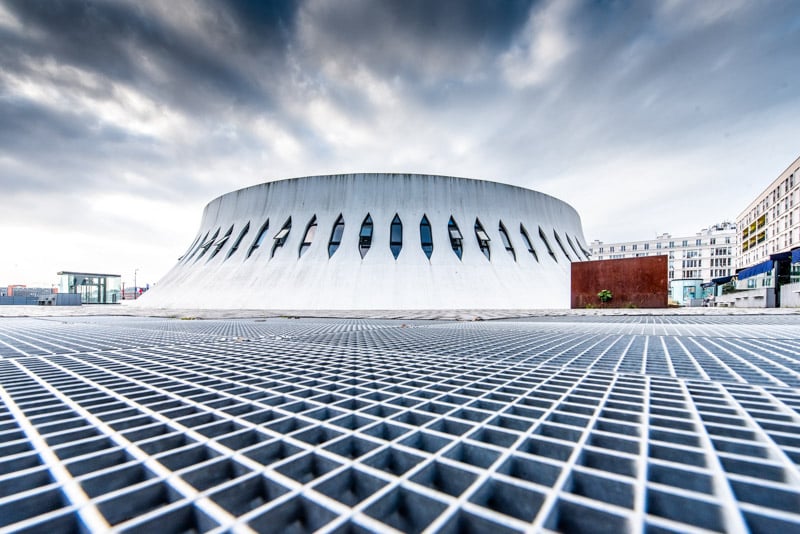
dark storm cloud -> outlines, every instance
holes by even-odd
[[[520,28],[525,24],[531,1],[511,0],[505,2],[444,0],[433,2],[423,0],[376,2],[365,0],[346,0],[339,2],[309,2],[300,12],[301,35],[320,61],[332,60],[359,64],[385,77],[399,76],[409,82],[440,82],[449,79],[460,79],[470,71],[490,62],[493,55],[507,48]]]
[[[246,71],[236,60],[246,53],[248,61],[257,61],[261,69],[281,71],[292,13],[292,9],[249,8],[242,2],[227,4],[211,2],[190,6],[205,14],[204,26],[197,32],[179,32],[167,21],[158,19],[142,5],[113,2],[35,2],[12,0],[6,6],[31,32],[23,44],[17,39],[17,47],[2,47],[2,63],[18,63],[17,54],[29,57],[47,59],[99,73],[110,79],[130,84],[177,107],[190,107],[198,111],[214,107],[217,101],[256,103],[263,108],[271,105],[269,90],[258,71]],[[163,76],[154,77],[147,64],[153,64]],[[183,9],[186,4],[173,4],[175,10]],[[219,48],[209,46],[213,41]]]
[[[0,181],[6,194],[24,190],[57,192],[77,189],[110,191],[127,190],[133,194],[156,193],[172,199],[179,195],[204,197],[217,190],[207,184],[193,187],[191,173],[175,171],[172,166],[190,168],[215,150],[226,150],[234,141],[214,131],[220,122],[238,119],[230,116],[231,109],[244,108],[267,114],[274,104],[285,69],[285,55],[294,8],[291,3],[281,3],[281,8],[253,6],[245,2],[168,5],[187,12],[159,18],[152,5],[117,2],[43,2],[11,1],[3,5],[25,28],[21,32],[0,25],[0,125],[0,157],[7,156],[0,169]],[[143,122],[157,117],[160,112],[176,112],[198,124],[186,123],[198,139],[189,142],[160,136],[157,132],[135,131],[123,123],[108,123],[101,107],[112,102],[124,109],[132,106],[119,93],[121,88],[156,103],[162,110],[151,110]],[[149,177],[149,183],[130,184],[120,176],[130,172]],[[174,27],[183,15],[200,21],[192,30]],[[55,94],[48,97],[33,97],[25,91],[41,92],[41,87]],[[247,139],[238,139],[238,144],[247,146]],[[228,151],[236,154],[241,145]]]
[[[566,18],[564,30],[575,51],[560,64],[556,80],[521,90],[495,149],[510,156],[526,149],[538,163],[554,168],[568,153],[573,164],[605,153],[605,157],[646,146],[675,151],[706,143],[731,131],[741,119],[770,107],[796,102],[800,63],[800,28],[796,6],[789,2],[773,2],[766,6],[745,3],[725,14],[727,3],[704,3],[710,12],[704,20],[688,8],[665,14],[666,3],[622,2],[585,5]],[[520,122],[514,111],[524,107],[528,121]]]
[[[69,193],[76,190],[109,192],[124,191],[133,194],[156,193],[169,196],[173,195],[171,186],[155,181],[149,184],[132,185],[118,178],[126,171],[134,168],[155,170],[165,164],[165,154],[157,140],[149,136],[136,134],[122,127],[98,121],[95,116],[82,112],[44,106],[19,98],[2,98],[0,102],[0,155],[14,160],[12,165],[0,157],[0,184],[7,195],[18,193],[50,194]]]

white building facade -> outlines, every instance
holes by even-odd
[[[736,291],[718,298],[718,302],[737,307],[800,307],[800,157],[793,162],[740,213],[736,220],[738,241],[736,258],[737,276],[734,282]]]
[[[787,251],[800,246],[800,156],[788,167],[740,213],[736,220],[739,238],[736,263],[737,268],[742,268],[770,260],[770,255]]]
[[[662,234],[648,240],[607,243],[597,240],[593,241],[590,246],[592,260],[615,259],[659,255],[668,255],[668,280],[696,279],[706,282],[716,278],[732,275],[735,271],[734,262],[736,251],[736,225],[730,222],[722,222],[703,229],[693,236],[675,237],[667,233]]]
[[[570,304],[570,262],[590,259],[578,213],[565,202],[538,192],[494,182],[442,176],[403,174],[351,174],[295,178],[262,184],[225,194],[207,204],[195,240],[169,273],[136,302],[141,306],[171,308],[267,309],[282,310],[505,309],[568,308]]]

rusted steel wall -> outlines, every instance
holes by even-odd
[[[668,290],[668,259],[666,255],[583,262],[572,262],[571,267],[571,308],[584,308],[588,305],[595,307],[622,308],[630,307],[647,308],[667,308]],[[613,298],[603,306],[596,294],[605,288],[612,292]]]

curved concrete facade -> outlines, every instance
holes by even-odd
[[[348,174],[287,179],[238,190],[216,198],[205,207],[198,236],[170,272],[138,302],[144,306],[175,308],[222,308],[290,310],[567,308],[570,304],[570,262],[589,259],[578,214],[569,204],[539,192],[493,182],[443,176],[396,174]],[[367,231],[361,227],[369,214],[372,224],[371,245],[365,249]],[[402,225],[402,239],[398,248],[397,221]],[[313,238],[305,235],[314,224]],[[524,227],[531,247],[520,229]],[[282,231],[290,220],[290,231]]]

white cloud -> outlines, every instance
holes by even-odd
[[[14,31],[19,31],[23,29],[23,25],[16,16],[10,12],[6,7],[0,4],[0,27],[8,29]]]
[[[516,88],[522,88],[540,85],[548,81],[554,76],[559,65],[569,57],[575,49],[576,44],[574,39],[570,37],[568,27],[569,19],[575,8],[575,2],[568,0],[551,0],[532,11],[525,27],[520,34],[516,43],[500,59],[507,82]]]
[[[692,31],[724,21],[736,15],[741,15],[740,11],[756,7],[756,3],[746,0],[703,1],[699,2],[695,0],[663,0],[655,4],[656,16],[661,19],[658,23],[670,28],[674,31]]]
[[[73,66],[60,64],[52,59],[36,59],[26,58],[23,62],[27,70],[22,74],[0,71],[0,82],[8,88],[11,94],[48,108],[86,115],[89,120],[116,127],[134,134],[154,136],[172,136],[186,130],[186,122],[178,112],[121,83],[112,81],[102,75]]]

